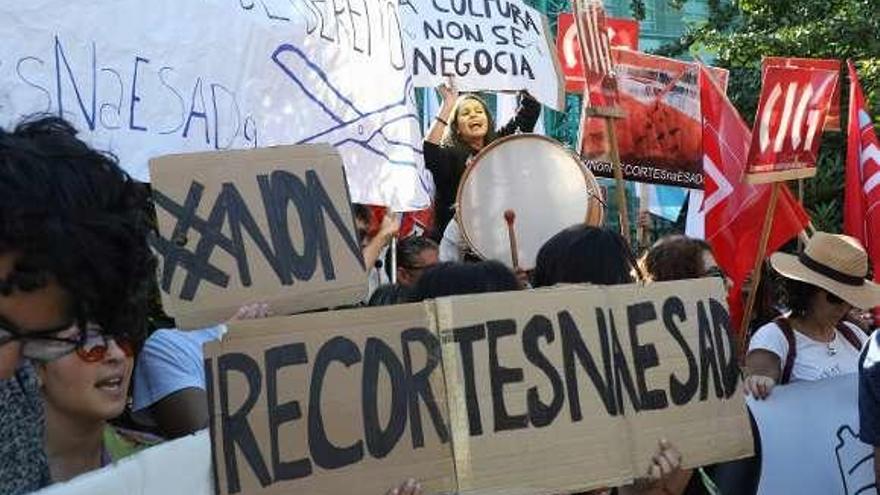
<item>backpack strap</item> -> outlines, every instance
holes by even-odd
[[[837,325],[837,330],[855,349],[860,351],[862,347],[862,340],[860,339],[858,334],[860,333],[864,336],[864,332],[858,327],[858,331],[854,330],[850,325],[846,325],[844,321],[840,321]]]
[[[787,341],[789,349],[784,364],[783,362],[782,373],[780,379],[780,384],[786,384],[790,381],[794,363],[796,358],[796,342],[794,332],[788,319],[788,318],[780,316],[774,320],[774,321],[781,330]]]

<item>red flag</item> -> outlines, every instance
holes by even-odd
[[[772,184],[748,184],[743,181],[748,157],[751,133],[735,108],[712,79],[706,67],[700,66],[700,84],[703,130],[703,159],[705,183],[705,197],[703,207],[705,214],[705,238],[712,247],[716,260],[735,283],[728,296],[733,328],[739,330],[743,311],[741,292],[743,283],[755,264],[764,217],[768,209]],[[766,253],[771,254],[796,235],[809,223],[809,216],[795,199],[788,188],[783,186],[779,196]]]
[[[812,177],[816,172],[815,168],[822,131],[839,77],[839,71],[796,67],[767,66],[763,72],[762,90],[749,153],[749,182],[773,182],[795,178]]]
[[[876,209],[880,202],[880,148],[871,117],[867,112],[865,101],[854,64],[850,60],[848,64],[850,79],[850,97],[844,211],[844,232],[860,240],[865,247],[874,267],[874,281],[880,280],[880,243],[876,236],[880,234],[880,212]]]

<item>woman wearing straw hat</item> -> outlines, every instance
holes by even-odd
[[[867,337],[857,326],[842,320],[852,308],[869,308],[880,305],[880,286],[865,279],[868,274],[868,256],[857,240],[847,236],[817,232],[808,242],[803,253],[798,256],[776,252],[771,258],[771,266],[787,279],[788,305],[791,313],[759,328],[751,340],[746,361],[747,377],[745,383],[746,391],[759,399],[767,398],[775,384],[784,384],[794,380],[817,380],[839,375],[857,372],[860,350]]]

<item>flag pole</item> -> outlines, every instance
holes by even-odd
[[[754,309],[758,291],[762,276],[762,267],[772,227],[772,223],[778,201],[779,189],[782,186],[780,182],[774,182],[771,187],[771,193],[768,208],[764,220],[758,247],[758,251],[751,277],[751,288],[747,299],[740,330],[739,349],[738,348],[739,360],[743,364],[746,353],[746,347],[748,340],[748,331],[752,313]]]
[[[579,155],[583,153],[582,146],[589,117],[600,117],[604,122],[609,145],[609,158],[612,166],[616,192],[616,202],[618,210],[620,232],[628,246],[632,247],[626,192],[619,152],[619,146],[615,126],[615,120],[623,118],[624,114],[619,108],[607,107],[590,107],[590,97],[589,78],[586,74],[588,67],[586,60],[586,55],[589,51],[586,39],[586,29],[584,25],[583,14],[585,10],[584,0],[574,0],[573,5],[575,17],[575,23],[581,55],[581,61],[585,71],[583,100],[582,101],[582,114],[577,146]]]

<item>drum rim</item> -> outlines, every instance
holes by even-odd
[[[482,149],[473,157],[472,162],[465,170],[462,175],[456,192],[455,211],[454,217],[458,225],[460,233],[467,247],[483,260],[489,259],[477,248],[471,239],[461,219],[460,197],[467,179],[483,157],[494,148],[506,142],[525,138],[542,140],[558,148],[570,156],[579,167],[587,184],[593,183],[599,189],[599,184],[594,175],[585,165],[579,155],[572,150],[564,146],[556,140],[540,134],[532,133],[520,133],[498,138]],[[592,210],[588,207],[582,223],[587,224]],[[600,202],[599,206],[603,212],[600,218],[600,224],[604,223],[605,217],[604,208]],[[588,204],[599,201],[589,194]],[[508,261],[498,260],[507,265]],[[597,189],[596,194],[601,192]]]

